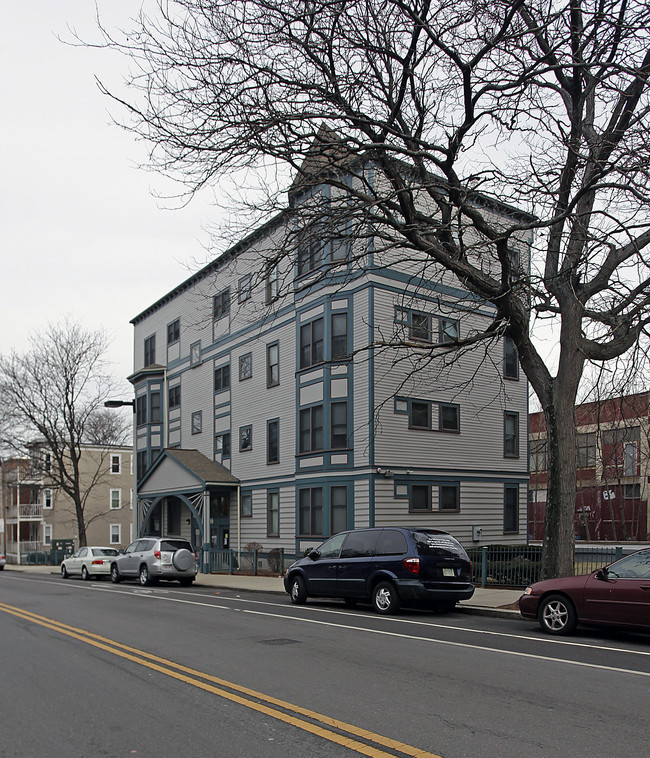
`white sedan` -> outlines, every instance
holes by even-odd
[[[61,564],[61,574],[62,578],[67,579],[72,576],[81,576],[85,581],[92,577],[109,576],[111,560],[119,554],[118,550],[110,547],[93,546],[91,547],[83,547],[78,550],[71,556],[64,559]]]

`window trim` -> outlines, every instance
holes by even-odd
[[[309,369],[325,362],[325,320],[323,314],[304,323],[299,324],[298,354],[299,370]],[[314,326],[320,322],[321,335],[320,339],[314,340]],[[303,362],[303,355],[306,348],[309,348],[309,362]],[[320,342],[320,355],[315,354],[315,348]],[[309,339],[303,342],[303,334],[307,333],[309,329]]]
[[[504,411],[503,416],[503,457],[506,458],[515,459],[520,457],[520,445],[519,422],[520,414],[515,411]],[[507,432],[507,423],[509,419],[513,419],[514,421],[515,432],[513,436],[513,441],[514,451],[510,452],[508,450],[508,442],[509,438]]]
[[[325,405],[323,402],[303,408],[299,408],[298,419],[298,444],[299,454],[310,454],[324,451],[325,435]],[[321,418],[320,426],[314,424],[314,414],[320,410]],[[303,448],[303,434],[309,434],[309,446]],[[320,446],[317,446],[317,440],[314,439],[314,435],[320,428]],[[308,429],[303,429],[303,424],[302,419],[309,417],[309,424]]]
[[[280,536],[280,490],[276,488],[267,490],[266,505],[267,527],[267,538],[274,538]],[[276,530],[273,531],[272,517],[273,513],[277,513],[277,521]],[[271,509],[272,498],[276,498],[276,507]]]
[[[213,372],[213,393],[216,394],[229,390],[231,385],[230,368],[230,363],[225,363],[218,366],[215,366]],[[218,375],[219,380],[216,379]]]
[[[252,491],[248,490],[249,491],[242,491],[240,495],[240,514],[241,518],[252,518],[253,514],[252,499]],[[245,507],[245,499],[249,502],[249,507]]]
[[[279,344],[278,340],[270,343],[266,347],[266,384],[267,388],[278,386],[280,383],[280,367]],[[271,353],[274,349],[276,353],[276,361],[271,364]],[[277,376],[274,380],[273,376],[273,370],[275,366]]]
[[[239,381],[244,381],[248,379],[252,378],[253,374],[252,359],[252,352],[239,356]],[[247,362],[249,365],[249,372],[247,376],[243,372],[243,367]]]
[[[247,452],[253,450],[252,423],[247,425],[243,425],[239,427],[239,452]],[[248,445],[244,448],[244,440],[247,430],[248,432],[248,437],[249,441]]]
[[[519,366],[518,353],[516,345],[511,337],[505,334],[503,341],[503,378],[515,381],[519,380]],[[513,372],[508,368],[509,360],[514,360]]]
[[[505,483],[504,484],[503,517],[503,534],[518,534],[520,531],[519,504],[520,498],[520,488],[518,483]],[[508,493],[515,492],[514,511],[515,524],[513,529],[508,529],[507,526]]]
[[[111,523],[109,526],[109,540],[111,545],[121,544],[122,540],[121,535],[121,523]],[[117,538],[115,541],[113,538],[113,530],[115,527],[117,530]]]
[[[168,387],[168,409],[171,410],[181,407],[181,384],[176,384],[176,385]]]
[[[198,410],[191,413],[191,434],[193,435],[202,433],[202,411]]]
[[[238,280],[238,303],[242,303],[248,301],[252,296],[252,283],[253,275],[249,273],[245,275]]]
[[[110,473],[118,475],[121,474],[121,454],[111,454]],[[114,465],[117,460],[117,468],[116,470]]]
[[[298,488],[297,496],[298,504],[298,532],[300,537],[310,538],[311,537],[327,537],[326,529],[325,487],[320,485],[311,487],[309,486]],[[320,492],[320,504],[315,506],[320,509],[321,532],[313,529],[314,517],[314,492]],[[304,532],[302,528],[303,524],[303,495],[308,494],[308,504],[307,508],[309,524],[309,532]]]
[[[171,322],[167,326],[167,347],[180,341],[180,317]]]
[[[266,424],[267,430],[267,434],[266,436],[267,442],[266,461],[267,465],[277,465],[280,461],[280,432],[279,428],[280,420],[279,418],[268,419]],[[271,459],[271,429],[274,425],[276,429],[276,437],[275,441],[276,451],[276,457]]]
[[[147,367],[155,364],[156,356],[156,335],[155,332],[144,339],[144,366]]]
[[[122,503],[122,493],[121,488],[111,488],[109,494],[109,510],[120,510]],[[114,497],[115,493],[117,496],[117,505],[114,504]]]
[[[228,287],[213,296],[213,321],[217,321],[229,315],[230,311],[230,287]]]

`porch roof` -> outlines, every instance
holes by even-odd
[[[165,449],[152,466],[140,483],[138,490],[139,495],[168,493],[203,490],[210,486],[227,486],[231,487],[239,485],[240,480],[229,472],[224,466],[211,460],[197,450],[189,449],[172,448]]]

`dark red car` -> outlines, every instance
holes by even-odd
[[[544,631],[554,635],[571,634],[579,623],[598,625],[630,627],[650,631],[650,549],[643,549],[620,559],[608,566],[586,575],[565,577],[540,581],[527,588],[519,600],[520,613],[524,619],[537,620]]]

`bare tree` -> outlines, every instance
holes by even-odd
[[[421,278],[445,272],[495,315],[486,328],[472,334],[458,350],[507,334],[516,344],[520,364],[539,400],[548,428],[549,480],[543,560],[544,576],[571,573],[576,486],[574,406],[582,375],[589,364],[604,364],[646,347],[650,286],[646,250],[650,240],[648,175],[650,120],[648,92],[650,6],[641,0],[437,0],[160,0],[151,15],[141,15],[125,35],[104,30],[102,43],[130,56],[132,73],[128,94],[109,93],[129,110],[126,126],[150,143],[152,166],[185,180],[189,193],[211,182],[244,182],[252,170],[268,190],[264,207],[258,192],[251,203],[258,212],[278,209],[283,177],[292,176],[291,192],[329,184],[330,200],[308,222],[337,228],[345,222],[347,233],[428,261]],[[546,323],[554,323],[560,343],[556,369],[535,340]],[[490,196],[523,211],[504,221],[486,199]],[[518,258],[523,243],[531,245],[530,265]]]
[[[87,331],[77,324],[66,322],[61,325],[50,326],[45,332],[31,336],[31,349],[22,355],[14,352],[7,356],[0,356],[0,390],[3,400],[3,420],[4,446],[18,452],[31,454],[35,447],[42,447],[50,456],[50,465],[46,475],[50,484],[66,493],[73,502],[81,547],[86,544],[86,533],[90,517],[85,508],[89,496],[106,472],[106,461],[110,451],[110,445],[123,444],[124,438],[123,422],[105,422],[103,404],[114,388],[113,380],[106,372],[105,354],[109,343],[103,331]],[[83,443],[94,443],[101,446],[93,454],[93,468],[82,477],[80,464]]]

